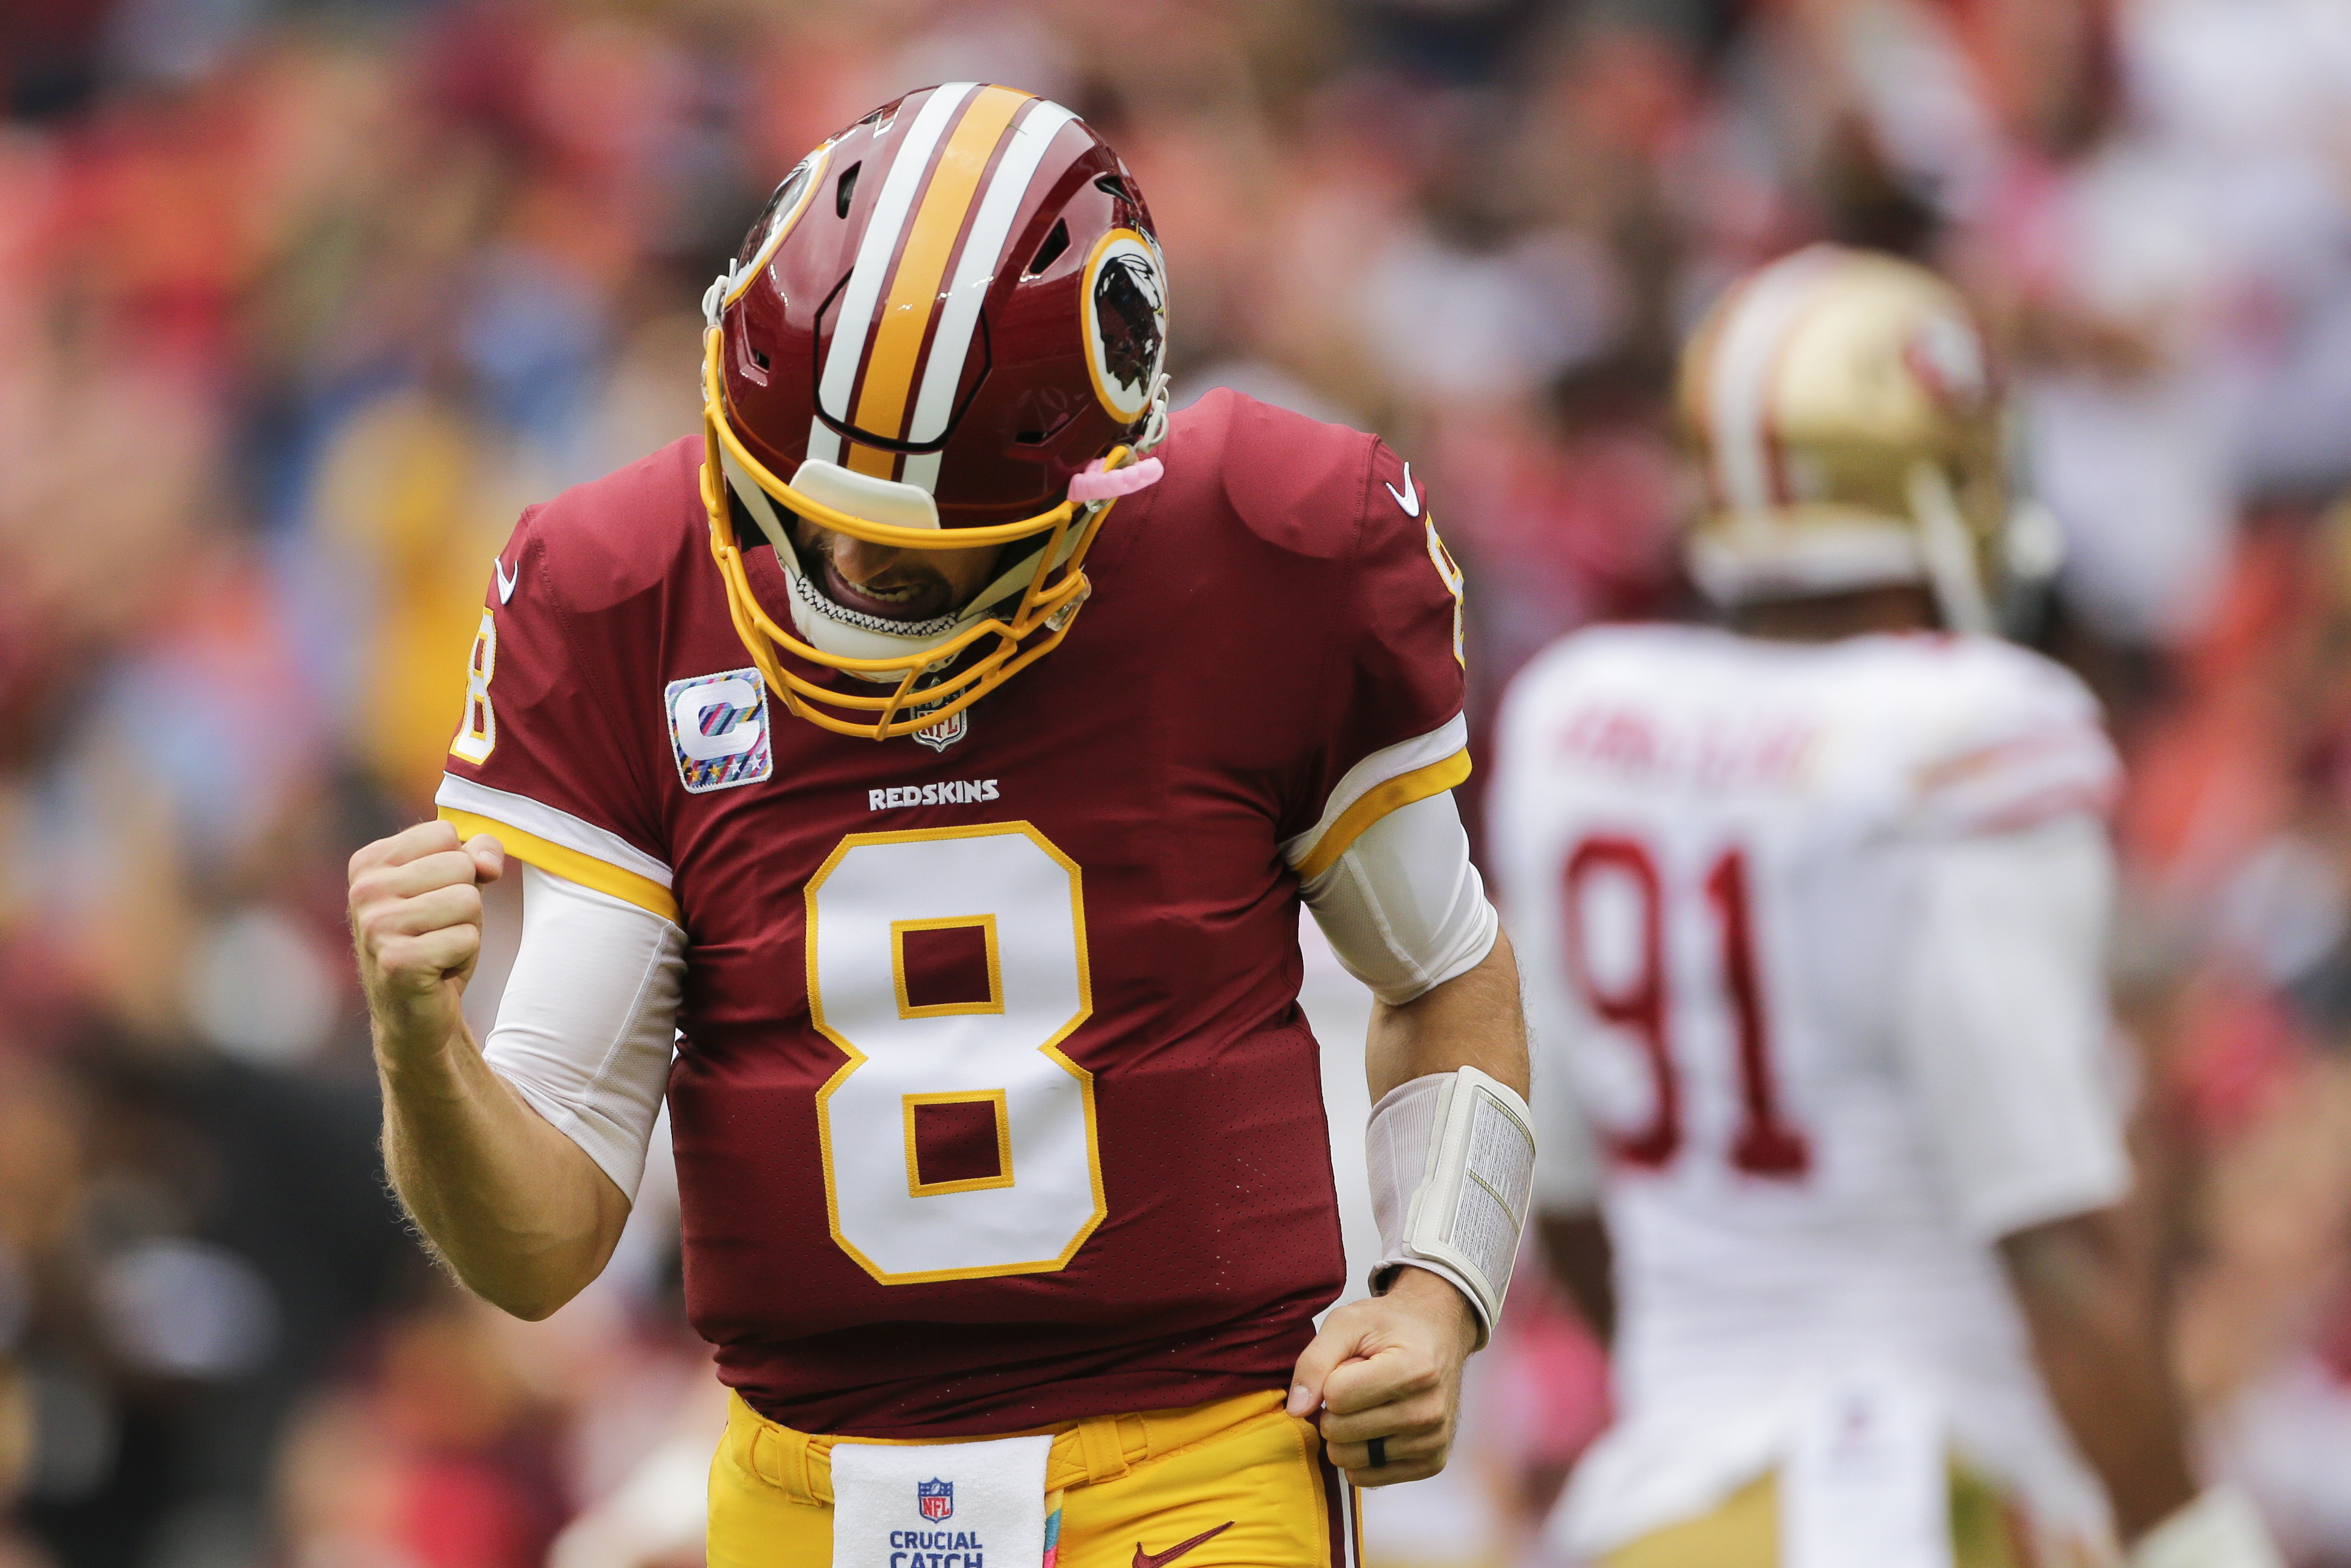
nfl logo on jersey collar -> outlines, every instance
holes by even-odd
[[[772,752],[765,684],[757,668],[745,668],[674,681],[665,687],[664,701],[675,760],[685,789],[698,793],[762,781],[772,773]]]
[[[933,1521],[942,1521],[951,1517],[954,1511],[954,1482],[935,1479],[930,1480],[918,1482],[916,1488],[918,1511],[924,1519]]]

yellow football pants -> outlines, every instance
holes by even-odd
[[[1656,1531],[1616,1551],[1604,1558],[1605,1568],[1777,1568],[1780,1555],[1776,1477],[1766,1476],[1745,1488],[1711,1513]],[[1955,1568],[2032,1568],[2032,1556],[2022,1537],[2020,1524],[1998,1492],[1977,1477],[1954,1469],[1951,1486],[1951,1517]]]
[[[1281,1393],[1269,1390],[1189,1408],[1099,1417],[1000,1436],[1054,1434],[1045,1473],[1049,1508],[1060,1505],[1053,1568],[1136,1568],[1158,1559],[1179,1568],[1359,1568],[1360,1513],[1351,1485],[1325,1459],[1315,1427],[1283,1411]],[[708,1568],[831,1568],[832,1546],[831,1451],[839,1443],[868,1440],[800,1433],[762,1417],[736,1396],[710,1475]]]

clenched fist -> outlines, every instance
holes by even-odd
[[[1442,1470],[1456,1431],[1463,1364],[1477,1341],[1477,1322],[1466,1299],[1454,1286],[1433,1273],[1408,1267],[1400,1270],[1388,1294],[1349,1303],[1333,1311],[1297,1364],[1288,1408],[1293,1416],[1312,1416],[1320,1409],[1319,1425],[1330,1459],[1361,1488],[1420,1479]]]
[[[502,846],[486,833],[463,842],[453,825],[436,821],[417,825],[359,850],[350,862],[349,906],[360,978],[368,1000],[378,1057],[389,1067],[422,1061],[463,1034],[461,998],[481,950],[483,907],[480,888],[503,873]]]

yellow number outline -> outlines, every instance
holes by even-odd
[[[899,1015],[903,1019],[976,1014],[1001,1014],[1005,1012],[1003,987],[996,915],[992,913],[891,922],[893,976]],[[908,932],[977,928],[982,932],[990,999],[981,1002],[955,1002],[917,1005],[911,1002],[907,986],[904,939]]]
[[[902,1094],[902,1103],[909,1197],[917,1197],[1015,1186],[1007,1090],[998,1089],[989,1091],[964,1091]],[[999,1165],[998,1176],[925,1183],[921,1180],[915,1141],[915,1113],[918,1106],[937,1104],[989,1104],[993,1110]]]
[[[1438,535],[1432,512],[1424,518],[1427,552],[1442,582],[1454,600],[1452,646],[1457,663],[1466,668],[1464,616],[1466,577]]]
[[[1058,1271],[1066,1267],[1107,1216],[1093,1075],[1058,1048],[1093,1015],[1090,958],[1086,936],[1081,869],[1028,821],[845,835],[806,885],[804,950],[811,1025],[848,1058],[816,1094],[829,1230],[837,1245],[879,1283],[888,1285],[931,1282]],[[1083,1107],[1092,1211],[1058,1257],[1019,1263],[893,1273],[868,1257],[847,1239],[841,1228],[829,1103],[836,1090],[871,1059],[825,1021],[819,975],[817,898],[822,885],[850,852],[862,846],[936,840],[1025,835],[1069,873],[1077,969],[1079,1010],[1036,1049],[1079,1082]],[[974,1185],[1012,1186],[1006,1180]],[[1002,1124],[1009,1145],[1008,1115]],[[920,1197],[956,1184],[941,1184]],[[1004,1170],[1011,1172],[1008,1146]],[[910,1131],[913,1111],[904,1113]]]

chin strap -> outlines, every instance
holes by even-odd
[[[1922,459],[1912,466],[1907,479],[1907,497],[1918,533],[1919,549],[1929,584],[1949,631],[1972,634],[1989,633],[1996,630],[1970,538],[1946,477],[1933,463]]]
[[[1138,459],[1147,456],[1164,441],[1169,430],[1171,378],[1163,371],[1157,374],[1149,395],[1150,409],[1143,434],[1134,444],[1134,453]]]
[[[725,271],[716,277],[703,297],[702,305],[707,329],[722,327],[725,301],[739,275],[740,258],[730,258]]]

